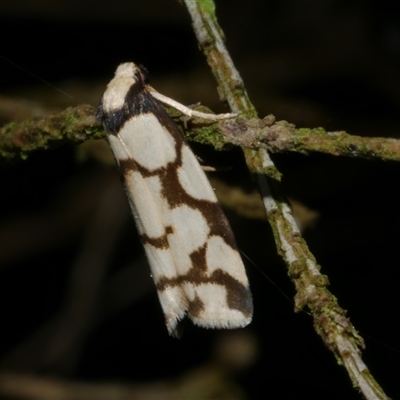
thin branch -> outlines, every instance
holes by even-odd
[[[385,161],[400,161],[400,140],[391,138],[371,137],[363,137],[349,134],[344,131],[328,132],[321,128],[296,128],[294,124],[283,121],[275,121],[274,116],[270,115],[261,120],[240,118],[222,121],[218,125],[218,131],[222,134],[224,141],[242,147],[251,148],[256,150],[265,147],[269,151],[274,153],[287,152],[294,152],[308,155],[313,153],[317,153],[365,159],[379,159]]]
[[[95,121],[95,112],[92,106],[84,104],[73,108],[69,108],[59,114],[53,115],[43,119],[33,119],[18,123],[14,122],[8,124],[0,129],[0,158],[9,159],[25,159],[32,152],[56,147],[66,143],[81,143],[87,140],[89,135],[93,139],[104,138],[104,133],[103,128]]]
[[[224,41],[223,33],[218,24],[215,13],[215,5],[213,1],[201,1],[184,0],[188,11],[192,18],[193,28],[200,46],[207,59],[218,85],[218,91],[222,101],[227,101],[233,113],[245,113],[249,116],[256,117],[256,111],[250,101],[241,77],[237,70],[233,67],[233,63],[225,46]]]
[[[253,150],[266,149],[272,153],[293,152],[304,154],[318,153],[366,159],[379,159],[385,161],[400,161],[400,140],[390,138],[354,136],[344,131],[332,132],[327,132],[322,128],[297,128],[291,123],[284,121],[276,121],[272,114],[262,119],[254,118],[247,118],[242,116],[205,124],[203,119],[199,118],[184,122],[185,128],[184,133],[188,140],[211,145],[218,150],[229,144]],[[0,129],[0,158],[8,160],[25,159],[32,153],[67,144],[79,144],[90,139],[102,139],[106,137],[103,128],[95,119],[95,109],[89,105],[81,105],[76,107],[67,109],[61,113],[42,118],[37,118],[19,122],[11,122]],[[183,124],[176,109],[166,109],[177,122]],[[196,115],[206,107],[202,106],[195,109]]]
[[[328,347],[345,366],[354,385],[359,388],[367,399],[388,399],[375,381],[362,361],[359,348],[364,346],[363,340],[359,335],[351,323],[345,316],[345,312],[338,304],[337,300],[327,289],[328,281],[327,277],[320,274],[318,265],[302,237],[291,212],[290,207],[282,193],[279,182],[280,175],[265,149],[259,150],[245,150],[246,161],[251,171],[257,172],[259,187],[274,235],[278,250],[284,259],[288,268],[289,274],[297,289],[297,294],[295,300],[297,311],[307,305],[313,315],[315,329]],[[222,30],[218,25],[215,13],[215,6],[212,0],[184,0],[193,22],[193,27],[199,43],[216,78],[221,98],[227,100],[233,112],[244,113],[249,116],[255,116],[255,110],[249,100],[242,81],[224,45]]]

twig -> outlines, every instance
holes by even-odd
[[[280,175],[265,149],[258,150],[245,150],[246,161],[251,171],[256,171],[260,190],[273,231],[278,250],[286,262],[290,276],[296,287],[297,291],[295,302],[297,311],[307,305],[313,314],[315,328],[327,346],[346,367],[354,386],[360,389],[366,399],[388,399],[371,375],[361,359],[359,347],[364,347],[363,339],[359,335],[351,323],[345,316],[345,312],[338,304],[336,299],[327,289],[328,281],[327,277],[320,274],[318,265],[303,239],[292,215],[289,205],[282,194],[279,182]],[[242,112],[251,117],[255,117],[255,111],[249,100],[241,79],[224,45],[222,32],[215,15],[215,6],[212,0],[184,0],[193,22],[193,27],[200,45],[217,80],[220,96],[228,102],[233,112],[238,113]]]
[[[20,158],[25,159],[31,152],[55,147],[67,142],[81,143],[87,140],[89,134],[93,139],[104,138],[104,132],[100,125],[95,121],[95,112],[92,106],[83,104],[74,108],[69,108],[61,113],[42,119],[35,119],[17,123],[10,123],[0,129],[0,157],[6,159]]]
[[[400,140],[391,138],[371,137],[363,137],[349,134],[344,131],[328,132],[321,128],[297,128],[292,124],[285,121],[275,121],[274,116],[270,115],[262,119],[253,119],[237,118],[233,120],[221,121],[218,125],[218,130],[226,142],[244,147],[255,149],[266,147],[268,151],[275,153],[284,152],[294,152],[305,154],[319,153],[356,158],[371,159],[378,159],[386,161],[400,161]]]
[[[190,140],[205,144],[209,144],[218,149],[230,144],[254,150],[265,148],[272,153],[293,152],[304,154],[318,153],[368,159],[379,159],[385,161],[400,161],[400,140],[390,138],[354,136],[344,131],[334,132],[327,132],[322,128],[297,128],[291,123],[284,121],[276,121],[272,114],[262,119],[241,117],[228,119],[205,125],[204,120],[196,119],[186,122],[185,136]],[[38,119],[32,119],[21,122],[11,122],[0,129],[0,158],[11,160],[24,159],[34,152],[56,147],[65,144],[79,144],[90,139],[102,139],[106,137],[103,128],[95,119],[95,109],[89,105],[81,105],[76,107],[67,109],[61,113]],[[166,111],[180,123],[177,111],[171,108]]]

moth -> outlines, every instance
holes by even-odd
[[[178,127],[167,114],[161,103],[167,104],[190,116],[195,115],[210,119],[227,118],[225,114],[219,115],[198,113],[157,92],[149,84],[148,72],[143,66],[129,62],[118,66],[114,77],[108,85],[102,97],[97,113],[98,120],[102,122],[112,151],[119,167],[127,197],[146,253],[170,335],[179,336],[178,323],[186,316],[196,325],[207,328],[242,328],[251,322],[253,310],[252,296],[243,263],[239,254],[233,233],[205,174]]]

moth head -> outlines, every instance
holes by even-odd
[[[144,85],[147,85],[149,82],[149,75],[148,71],[144,66],[140,64],[136,64],[132,62],[126,62],[128,63],[123,63],[119,65],[115,73],[115,78],[131,78],[136,82],[140,82]]]
[[[114,78],[108,84],[100,103],[101,111],[97,113],[99,115],[112,113],[122,109],[126,101],[126,97],[133,89],[135,94],[145,89],[148,82],[148,72],[146,68],[139,64],[136,64],[132,62],[121,63],[116,70]]]

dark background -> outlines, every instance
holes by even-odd
[[[333,399],[357,399],[363,397],[354,391],[347,375],[313,330],[311,318],[305,313],[293,314],[293,305],[260,273],[259,268],[290,298],[295,294],[266,223],[226,210],[241,249],[259,266],[246,262],[255,302],[254,322],[246,329],[235,332],[208,331],[188,325],[182,340],[171,339],[167,334],[157,297],[116,172],[108,154],[94,143],[78,149],[66,146],[53,151],[34,154],[29,160],[11,165],[1,162],[0,217],[0,278],[1,314],[0,369],[7,372],[34,373],[38,376],[90,382],[113,382],[143,384],[184,380],[191,371],[206,371],[218,362],[227,374],[228,391],[214,392],[214,398]],[[300,127],[322,127],[364,136],[399,137],[400,92],[400,27],[398,8],[394,2],[360,1],[255,1],[217,1],[217,14],[227,39],[228,47],[260,116],[271,113]],[[218,100],[212,76],[198,47],[185,8],[176,1],[19,1],[3,0],[0,4],[0,31],[3,39],[0,56],[0,118],[3,123],[54,112],[85,102],[96,105],[119,62],[139,61],[149,69],[154,88],[186,105],[200,101],[218,112],[227,110]],[[305,227],[304,236],[331,283],[331,289],[367,343],[362,357],[389,397],[399,398],[399,253],[400,225],[399,164],[317,155],[279,154],[272,156],[284,175],[283,182],[301,224]],[[250,192],[255,186],[245,169],[240,151],[217,153],[201,147],[200,151],[231,165],[233,169],[212,176]],[[196,395],[204,399],[211,384],[203,383]],[[72,99],[43,83],[35,75],[69,94]]]

